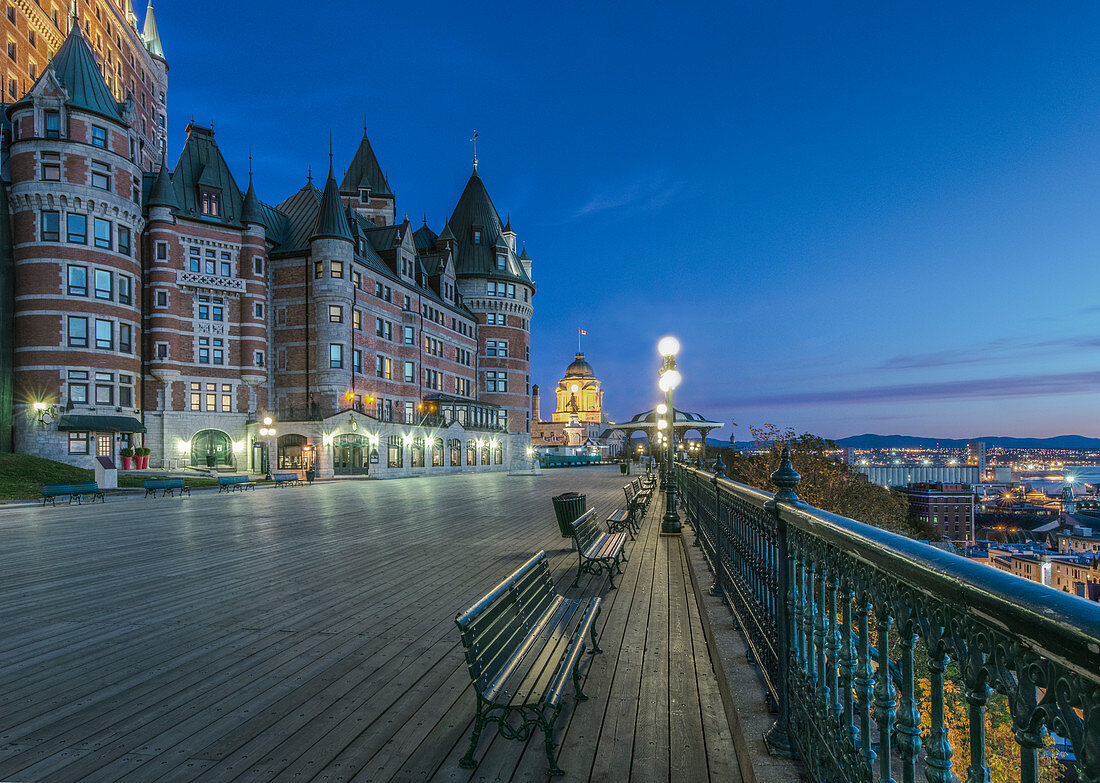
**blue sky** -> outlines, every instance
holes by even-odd
[[[737,425],[772,423],[835,438],[869,431],[939,436],[1100,434],[1100,307],[1097,266],[1100,255],[1100,4],[1079,1],[1041,9],[1022,2],[935,4],[733,2],[664,4],[522,3],[323,3],[313,15],[301,3],[158,0],[155,8],[169,63],[170,158],[177,156],[188,118],[215,123],[219,145],[242,181],[251,144],[260,197],[276,203],[303,184],[309,164],[323,175],[331,130],[338,175],[354,151],[365,120],[402,212],[439,230],[469,177],[473,130],[479,131],[480,172],[502,216],[509,215],[536,264],[531,381],[551,390],[575,352],[578,327],[588,331],[583,350],[604,382],[606,407],[618,421],[655,403],[658,338],[668,332],[681,337],[682,406]]]

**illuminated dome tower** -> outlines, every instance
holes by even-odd
[[[568,422],[573,414],[580,422],[606,425],[607,421],[602,405],[603,392],[600,381],[595,375],[591,366],[585,359],[584,354],[577,352],[574,360],[568,367],[556,390],[557,403],[556,410],[552,417],[552,421],[558,423]]]

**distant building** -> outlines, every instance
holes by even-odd
[[[902,486],[911,483],[924,483],[935,482],[976,484],[981,481],[978,467],[964,466],[926,465],[897,465],[881,466],[856,464],[854,468],[867,476],[869,482],[881,486]]]
[[[975,540],[974,525],[975,493],[969,484],[921,483],[909,483],[905,489],[909,503],[909,519],[926,523],[936,530],[939,535],[952,541],[970,542]]]
[[[970,466],[977,467],[980,475],[984,475],[986,467],[986,445],[984,441],[974,441],[967,444],[968,455],[966,463]]]
[[[556,390],[556,407],[549,421],[541,420],[541,403],[539,386],[532,387],[531,404],[531,431],[532,445],[545,452],[552,450],[573,453],[598,453],[604,456],[618,456],[622,450],[625,438],[621,433],[608,430],[610,423],[603,409],[603,392],[601,382],[583,354],[578,352],[558,384]]]

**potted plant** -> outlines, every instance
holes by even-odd
[[[138,462],[137,469],[148,469],[148,460],[150,452],[150,449],[143,447],[138,447],[136,450]]]
[[[122,470],[130,470],[132,465],[132,459],[135,451],[129,447],[123,447],[119,452],[122,464]]]

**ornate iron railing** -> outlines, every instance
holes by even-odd
[[[815,781],[915,781],[919,772],[930,783],[989,783],[987,712],[994,698],[1007,703],[1023,783],[1040,781],[1040,755],[1050,733],[1066,740],[1073,753],[1065,765],[1077,769],[1080,783],[1100,783],[1100,609],[1098,605],[922,543],[812,507],[799,500],[794,492],[799,480],[785,448],[780,469],[771,477],[780,491],[775,495],[682,464],[676,468],[676,482],[683,509],[715,577],[711,592],[724,598],[765,678],[778,718],[766,739],[773,752],[798,755]],[[955,759],[952,738],[969,747],[968,758]]]

